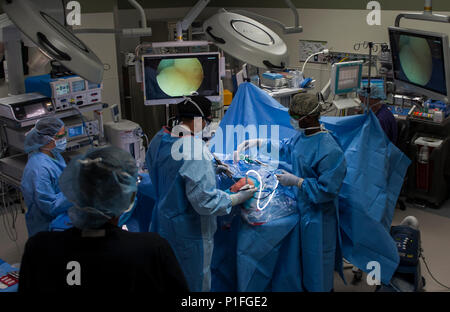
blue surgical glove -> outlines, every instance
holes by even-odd
[[[286,186],[296,186],[299,188],[300,188],[303,182],[303,179],[292,174],[284,170],[281,171],[284,173],[280,174],[276,174],[276,176],[279,181],[281,185]]]

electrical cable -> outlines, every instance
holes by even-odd
[[[16,220],[18,215],[17,208],[15,211],[11,210],[10,205],[6,205],[5,194],[6,193],[5,188],[5,183],[1,182],[2,199],[2,203],[4,208],[4,212],[2,215],[2,222],[9,239],[14,242],[16,242],[18,238],[18,235],[16,227]],[[10,222],[9,213],[12,217],[12,221]]]
[[[146,140],[146,145],[148,149],[149,147],[149,141],[148,137],[145,133],[142,135]]]
[[[259,192],[257,200],[257,209],[260,211],[264,210],[268,205],[271,201],[275,193],[276,188],[277,189],[279,182],[280,181],[276,180],[276,184],[268,200],[261,209],[260,204],[261,196],[263,189],[262,190],[263,185],[262,178],[260,174],[256,171],[254,170],[250,170],[246,172],[246,179],[250,173],[254,173],[257,177],[259,182]]]
[[[70,106],[77,111],[79,115],[82,122],[83,127],[88,138],[91,146],[94,147],[93,141],[90,135],[85,122],[85,118],[79,108],[74,105]]]
[[[445,288],[449,290],[450,290],[450,287],[443,284],[436,279],[431,272],[426,261],[424,256],[423,255],[422,253],[420,256],[422,259],[425,265],[427,270],[431,277],[436,283]]]

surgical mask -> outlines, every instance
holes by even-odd
[[[211,123],[207,121],[205,127],[201,130],[198,131],[194,133],[194,136],[199,139],[205,140],[209,140],[212,136],[212,134]]]
[[[291,117],[290,119],[290,123],[293,128],[298,131],[301,131],[301,129],[299,125],[299,121],[298,120]]]
[[[55,140],[54,139],[55,144],[55,148],[53,148],[53,151],[60,153],[64,152],[66,149],[67,143],[67,139],[65,138],[61,138],[63,139]]]
[[[212,136],[212,130],[211,123],[207,123],[207,124],[203,130],[201,132],[202,139],[206,139],[209,140]]]
[[[301,128],[299,125],[299,120],[295,119],[291,117],[290,122],[290,123],[294,129],[302,133],[305,133],[306,130],[310,130],[319,129],[324,130],[322,123],[320,126],[304,128]],[[304,118],[303,116],[300,120],[303,118]]]
[[[321,129],[319,130],[324,131],[326,130],[323,124],[320,124],[320,126],[313,127],[303,128],[299,128],[299,131],[303,134],[304,134],[306,130],[310,130]]]

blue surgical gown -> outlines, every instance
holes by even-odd
[[[49,230],[50,223],[60,215],[66,212],[72,205],[61,192],[58,184],[58,180],[62,172],[66,166],[64,159],[59,153],[55,153],[55,159],[41,152],[33,152],[30,155],[22,177],[21,187],[25,202],[28,209],[26,216],[26,221],[28,232],[30,237],[39,232]]]
[[[302,266],[303,284],[307,291],[316,291],[327,292],[333,289],[333,278],[335,269],[342,275],[341,239],[339,230],[338,195],[346,173],[346,164],[343,152],[330,133],[322,131],[309,136],[301,133],[296,134],[283,148],[281,152],[290,155],[293,173],[304,179],[302,186],[297,191],[297,202],[300,214]]]
[[[211,155],[204,142],[192,136],[175,137],[170,134],[167,129],[161,129],[152,140],[148,150],[146,160],[151,180],[154,188],[155,202],[150,230],[158,233],[163,237],[168,240],[175,253],[184,273],[191,291],[209,291],[211,287],[211,273],[210,268],[214,242],[213,238],[217,228],[217,216],[225,215],[231,212],[231,200],[229,195],[217,188],[214,169]]]

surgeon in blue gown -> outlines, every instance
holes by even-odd
[[[28,232],[30,237],[39,232],[44,231],[48,231],[52,221],[62,214],[64,214],[72,205],[61,192],[58,183],[59,177],[66,166],[65,161],[61,154],[65,150],[66,144],[66,133],[64,124],[60,119],[52,117],[48,117],[39,120],[31,131],[27,133],[25,140],[24,149],[29,155],[27,164],[22,177],[21,187],[25,202],[28,209],[26,216],[26,221]]]
[[[276,176],[282,185],[297,188],[297,200],[300,213],[302,265],[303,283],[305,290],[310,291],[328,292],[333,290],[333,279],[335,270],[342,274],[342,265],[341,242],[339,231],[338,204],[338,195],[346,173],[346,164],[343,151],[330,133],[325,130],[319,123],[321,107],[315,94],[297,94],[292,100],[289,107],[289,113],[292,125],[298,132],[284,148],[284,153],[290,155],[293,173],[284,172]]]
[[[154,188],[155,202],[150,230],[158,233],[168,240],[175,253],[184,273],[191,291],[210,291],[211,285],[211,273],[210,268],[218,216],[230,214],[232,207],[240,204],[251,198],[256,190],[246,185],[238,193],[230,195],[217,189],[215,176],[221,170],[226,170],[226,168],[215,166],[213,158],[202,138],[207,136],[206,134],[211,115],[211,102],[203,96],[191,96],[178,105],[178,123],[173,129],[165,128],[159,131],[151,141],[147,154],[146,160],[151,180]]]

